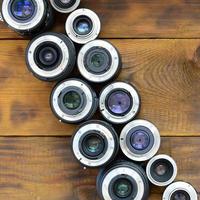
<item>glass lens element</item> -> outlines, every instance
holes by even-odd
[[[166,174],[167,170],[168,170],[166,165],[162,164],[160,164],[156,166],[155,171],[158,176],[162,176]]]
[[[16,17],[18,19],[28,19],[32,17],[34,13],[35,7],[32,1],[33,0],[15,0],[12,5],[12,10],[14,17]]]
[[[189,195],[186,191],[178,190],[180,191],[176,191],[172,196],[170,199],[171,200],[191,200],[190,196]]]
[[[116,180],[114,184],[114,193],[117,197],[122,198],[126,198],[130,196],[132,192],[132,188],[133,190],[131,182],[127,179],[123,178],[120,179]]]
[[[77,34],[82,35],[86,35],[90,33],[92,29],[92,22],[88,17],[84,16],[81,16],[77,18],[74,22],[74,28],[77,33]]]
[[[121,115],[125,114],[130,110],[131,106],[131,99],[130,97],[126,92],[122,91],[116,91],[112,93],[111,93],[109,97],[108,96],[108,101],[107,103],[108,107],[112,113],[116,114],[117,115]]]
[[[97,68],[101,67],[104,63],[104,55],[101,53],[97,53],[93,55],[91,59],[91,62],[93,66]]]
[[[39,57],[40,61],[43,65],[48,65],[46,66],[52,65],[56,63],[58,59],[58,54],[57,50],[51,47],[45,47],[41,49],[39,53]]]
[[[74,110],[78,108],[81,104],[81,99],[80,95],[76,92],[75,91],[71,91],[67,93],[66,93],[63,98],[63,102],[64,106],[68,109]]]
[[[145,150],[150,144],[150,138],[148,134],[144,131],[140,130],[138,130],[134,132],[131,137],[131,144],[134,149],[139,150]]]
[[[93,135],[91,135],[91,136],[87,138],[86,143],[86,147],[89,152],[94,153],[100,152],[102,149],[102,142],[100,138],[96,137]]]

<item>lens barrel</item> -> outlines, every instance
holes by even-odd
[[[68,123],[79,123],[86,120],[90,119],[94,114],[97,109],[98,105],[98,100],[96,94],[89,85],[85,82],[81,80],[77,79],[69,79],[63,81],[55,86],[51,94],[50,100],[50,104],[53,112],[58,118],[60,121]]]
[[[158,155],[152,158],[148,163],[146,168],[146,172],[149,179],[152,184],[159,186],[166,186],[172,183],[175,179],[177,175],[177,166],[175,161],[174,160],[174,159],[167,155],[165,155],[161,154],[163,155]]]
[[[80,0],[50,0],[50,2],[53,8],[57,11],[63,13],[69,13],[73,11],[79,6],[80,2]]]
[[[180,181],[173,183],[166,188],[163,194],[162,200],[197,200],[198,198],[197,192],[196,191],[193,186],[188,183]]]
[[[107,81],[115,77],[119,72],[122,64],[120,55],[115,47],[110,43],[104,40],[96,40],[89,42],[82,47],[78,55],[78,67],[79,71],[83,77],[89,81],[97,83],[99,83]]]
[[[140,99],[138,94],[135,88],[131,85],[127,83],[123,82],[114,82],[103,89],[100,95],[99,104],[101,113],[105,119],[112,123],[118,124],[122,124],[128,122],[135,117],[139,110],[140,106]]]
[[[121,132],[120,139],[120,146],[123,153],[130,159],[134,161],[144,161],[148,160],[154,156],[157,152],[159,150],[160,144],[160,135],[158,130],[155,125],[148,121],[139,119],[128,123],[123,129]]]
[[[43,32],[49,28],[53,23],[53,11],[51,7],[49,2],[45,0],[3,0],[1,10],[3,19],[8,26],[15,31],[22,35],[29,35],[31,36]]]
[[[111,125],[103,121],[95,120],[91,120],[81,125],[75,132],[72,139],[72,150],[75,157],[82,165],[89,167],[99,167],[105,165],[106,165],[112,161],[115,157],[118,151],[119,147],[118,137],[117,134]]]
[[[30,72],[32,72],[35,77],[41,80],[46,81],[51,81],[60,80],[69,76],[74,67],[76,60],[76,53],[74,45],[68,37],[63,34],[58,33],[54,33],[48,32],[50,33],[45,33],[38,36],[31,41],[28,46],[26,50],[26,60],[27,66]]]
[[[65,28],[68,35],[71,39],[73,41],[80,44],[84,44],[95,39],[96,39],[100,32],[101,26],[100,20],[96,13],[88,9],[82,8],[83,9],[78,9],[71,13],[67,18]]]
[[[118,161],[118,162],[101,170],[97,178],[97,191],[99,195],[102,200],[122,200],[120,199],[129,200],[146,200],[148,199],[149,189],[149,185],[148,180],[143,169],[139,166],[133,163],[132,163],[125,161]]]

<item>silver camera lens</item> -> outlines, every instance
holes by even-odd
[[[188,183],[180,181],[178,182],[172,183],[172,184],[168,186],[164,192],[162,200],[197,200],[198,198],[197,193],[193,186]]]
[[[96,39],[100,32],[101,26],[101,24],[98,16],[92,11],[88,9],[83,8],[81,9],[76,10],[69,15],[66,22],[65,28],[68,35],[73,41],[80,44],[84,44],[95,39]]]
[[[101,170],[97,178],[97,190],[99,195],[102,200],[123,200],[121,199],[130,200],[146,200],[148,199],[149,189],[149,185],[148,180],[143,169],[139,166],[133,163],[128,162],[124,161],[119,161],[121,162],[117,162],[113,165]]]
[[[102,114],[104,118],[113,123],[118,124],[126,123],[127,122],[134,118],[138,112],[140,107],[140,99],[138,94],[135,88],[131,85],[127,83],[123,82],[115,82],[111,84],[104,88],[100,95],[99,105],[100,107],[100,111]]]
[[[80,2],[80,0],[50,0],[50,2],[54,9],[59,12],[64,13],[69,13],[73,11],[79,6]]]
[[[161,186],[166,186],[172,183],[175,179],[177,175],[177,166],[175,161],[174,160],[174,159],[167,155],[157,155],[150,160],[147,165],[146,172],[149,179],[154,185]]]
[[[2,5],[2,16],[4,20],[8,25],[11,28],[17,32],[23,35],[30,35],[37,34],[47,29],[51,24],[52,26],[53,18],[53,13],[50,5],[48,1],[42,0],[3,0]]]
[[[121,68],[121,59],[119,54],[117,50],[113,45],[108,42],[104,40],[94,40],[84,45],[81,49],[78,55],[78,67],[80,72],[83,77],[92,82],[101,83],[109,80],[116,76]]]
[[[72,147],[73,153],[76,159],[83,165],[89,167],[99,167],[107,164],[112,161],[115,157],[118,151],[119,147],[118,137],[117,134],[111,125],[105,122],[96,120],[92,120],[81,125],[78,129],[74,134],[72,141]]]
[[[46,33],[38,36],[31,41],[28,46],[26,52],[26,61],[28,69],[32,72],[34,76],[41,80],[48,81],[53,81],[62,79],[67,77],[71,72],[72,71],[76,61],[76,54],[74,45],[68,37],[62,34],[58,33]]]
[[[160,135],[158,130],[155,126],[155,125],[148,121],[139,119],[141,120],[135,120],[127,124],[123,129],[120,136],[120,146],[123,153],[130,159],[134,161],[144,161],[148,160],[154,156],[157,152],[159,150],[160,144]]]
[[[88,84],[81,80],[77,79],[68,79],[56,85],[52,92],[50,101],[52,110],[55,115],[63,122],[70,123],[78,123],[91,118],[94,114],[97,109],[98,105],[98,101],[96,95],[96,94]]]

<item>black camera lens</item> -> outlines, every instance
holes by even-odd
[[[93,11],[83,8],[85,9],[79,9],[71,13],[67,19],[65,28],[68,35],[73,41],[80,44],[84,44],[95,39],[96,39],[100,32],[101,26],[101,24],[98,16]]]
[[[68,123],[78,123],[91,118],[94,114],[97,109],[98,105],[98,101],[95,93],[88,84],[78,79],[68,79],[56,85],[52,92],[50,101],[51,103],[51,107],[54,114],[62,121]]]
[[[17,32],[23,35],[32,35],[37,34],[44,31],[48,28],[53,24],[53,13],[50,5],[48,1],[42,0],[3,0],[2,5],[2,16],[4,20],[9,26],[10,27]]]
[[[163,194],[163,200],[197,200],[198,198],[197,193],[193,186],[185,182],[179,181],[174,183],[173,183],[167,187]]]
[[[102,200],[119,200],[123,199],[128,200],[147,200],[149,192],[149,185],[148,180],[143,169],[139,166],[133,163],[128,162],[124,161],[118,161],[118,162],[101,170],[97,178],[97,189],[98,193]]]
[[[160,135],[158,130],[155,126],[155,125],[148,121],[139,119],[131,122],[126,125],[123,129],[120,136],[120,146],[123,153],[130,159],[134,161],[144,161],[148,160],[154,156],[157,152],[160,146]]]
[[[83,165],[89,167],[99,167],[107,164],[111,162],[115,157],[118,151],[119,147],[118,138],[117,134],[113,128],[112,126],[105,122],[96,120],[92,120],[81,125],[75,132],[72,141],[72,148],[75,158]]]
[[[140,100],[139,96],[137,92],[133,86],[124,82],[116,82],[112,84],[111,84],[104,88],[100,95],[100,110],[103,116],[109,121],[113,123],[121,124],[129,121],[135,117],[139,110],[140,104]]]
[[[53,81],[62,79],[68,76],[71,72],[72,71],[76,61],[76,55],[75,48],[73,44],[69,38],[62,34],[54,33],[46,33],[38,36],[31,41],[28,46],[26,52],[26,61],[28,69],[32,72],[34,76],[41,80],[48,81]]]
[[[107,81],[111,79],[116,76],[121,68],[121,59],[119,54],[117,50],[113,45],[106,41],[102,40],[95,40],[90,42],[89,42],[82,47],[78,55],[78,67],[81,74],[81,75],[89,81],[98,83]]]
[[[176,177],[177,173],[177,166],[174,160],[170,157],[166,155],[158,155],[154,157],[148,162],[146,170],[149,180],[155,185],[160,186],[164,186],[168,185],[173,182]]]
[[[54,8],[56,10],[59,12],[64,13],[68,13],[73,11],[79,6],[80,2],[80,0],[50,0],[51,4]]]

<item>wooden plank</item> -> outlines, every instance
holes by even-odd
[[[102,28],[101,37],[106,38],[175,38],[199,38],[200,32],[199,19],[200,21],[200,2],[197,0],[184,1],[182,0],[161,0],[163,1],[157,0],[129,0],[119,1],[113,0],[100,0],[96,1],[90,0],[82,0],[82,3],[80,7],[85,7],[93,10],[98,13],[102,22]],[[20,37],[1,23],[0,26],[0,38],[15,38]],[[64,25],[67,15],[56,15],[56,22],[53,29],[60,32],[64,32]]]
[[[157,125],[163,136],[195,136],[200,135],[200,114],[199,110],[200,104],[200,40],[187,40],[109,40],[115,44],[122,54],[123,62],[123,68],[119,79],[132,82],[139,91],[142,101],[141,111],[138,117],[148,119]],[[0,99],[0,135],[71,135],[75,126],[59,123],[57,119],[53,116],[49,107],[49,95],[54,83],[45,83],[37,80],[30,74],[26,68],[24,60],[24,51],[27,41],[0,41]]]
[[[9,200],[13,199],[28,200],[59,200],[73,199],[82,200],[98,200],[95,187],[95,182],[97,171],[89,169],[85,170],[75,161],[71,154],[69,138],[63,137],[6,137],[0,139],[0,199],[5,199]],[[200,191],[200,173],[199,169],[200,165],[199,149],[200,143],[200,138],[192,138],[190,137],[186,139],[178,137],[176,139],[172,138],[163,138],[160,153],[167,153],[174,157],[177,162],[179,171],[177,179],[187,181],[194,185],[199,193]],[[162,189],[153,186],[150,200],[160,200]]]

